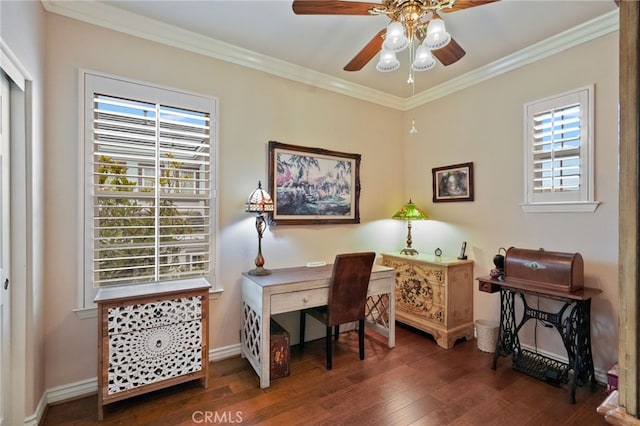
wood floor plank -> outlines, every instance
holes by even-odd
[[[212,363],[209,369],[209,387],[205,390],[198,381],[183,384],[106,406],[104,422],[97,422],[97,395],[91,395],[48,407],[41,425],[83,425],[182,426],[198,424],[289,425],[368,425],[376,426],[443,425],[485,426],[606,425],[604,419],[595,410],[605,397],[604,386],[599,386],[593,391],[587,386],[577,388],[577,404],[570,404],[567,386],[555,387],[513,370],[508,358],[499,358],[497,371],[490,368],[494,355],[477,350],[475,341],[460,341],[450,350],[439,347],[431,337],[406,327],[396,326],[396,348],[389,349],[384,341],[367,332],[365,361],[358,360],[357,334],[352,332],[342,334],[335,348],[333,370],[326,371],[323,340],[306,343],[303,351],[296,347],[291,347],[290,376],[273,380],[269,389],[260,389],[258,378],[245,358],[235,357]]]

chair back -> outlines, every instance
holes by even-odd
[[[327,325],[331,326],[364,319],[368,286],[375,257],[375,252],[338,254],[335,258],[329,290],[329,295],[327,307]]]

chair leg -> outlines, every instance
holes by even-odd
[[[326,326],[326,358],[327,368],[328,370],[332,370],[332,335],[331,337],[332,327],[330,326]]]
[[[335,335],[335,341],[338,341],[339,337],[339,325],[335,325],[334,329]]]
[[[364,320],[359,320],[358,328],[359,346],[359,352],[360,360],[364,360],[365,355],[364,352]]]
[[[299,345],[300,349],[304,349],[305,337],[306,316],[306,314],[305,310],[301,310],[300,313],[300,325],[299,338],[300,336]]]

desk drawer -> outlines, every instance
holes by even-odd
[[[328,287],[288,293],[276,294],[271,296],[271,313],[274,314],[293,311],[313,307],[326,305],[328,300]]]

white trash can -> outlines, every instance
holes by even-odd
[[[477,345],[478,349],[484,352],[494,353],[495,351],[498,335],[499,328],[499,324],[488,320],[476,320],[475,324]]]

